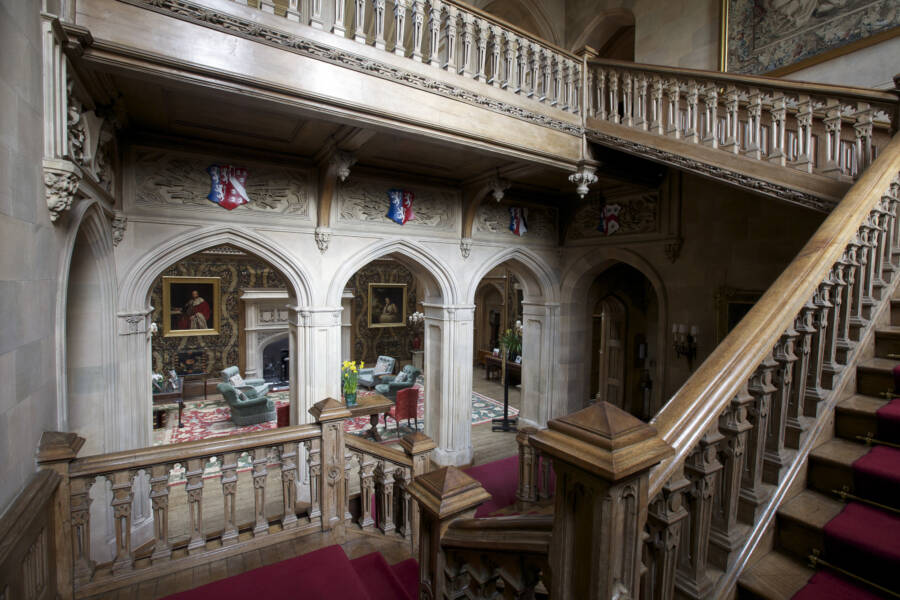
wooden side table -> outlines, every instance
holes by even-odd
[[[377,426],[380,414],[389,412],[394,403],[390,400],[382,395],[378,394],[368,394],[364,396],[357,396],[357,405],[347,407],[353,417],[366,416],[370,416],[370,423],[372,427],[368,432],[375,441],[382,441],[377,431]]]
[[[202,381],[203,385],[203,394],[204,400],[207,400],[207,386],[209,377],[208,373],[202,372],[204,373],[177,374],[183,381],[182,386],[182,390],[184,390],[184,385],[189,381]]]

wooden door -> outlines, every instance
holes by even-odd
[[[626,314],[624,305],[617,298],[609,297],[602,301],[600,306],[601,326],[601,339],[598,351],[598,391],[597,400],[604,400],[624,409],[625,373],[625,352]]]

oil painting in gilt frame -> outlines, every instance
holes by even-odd
[[[200,277],[166,276],[163,279],[163,333],[165,337],[218,335],[220,331],[221,305],[220,277]]]
[[[720,70],[734,73],[781,76],[900,35],[900,11],[897,7],[897,0],[721,0]]]
[[[370,283],[368,291],[368,327],[373,328],[402,327],[406,325],[407,284],[387,283]]]

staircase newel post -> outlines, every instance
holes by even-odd
[[[431,452],[436,446],[435,442],[421,431],[417,431],[406,435],[400,440],[400,444],[406,454],[412,460],[412,469],[411,478],[406,487],[406,495],[409,496],[409,489],[412,481],[426,473],[430,467]],[[409,507],[409,520],[413,552],[417,551],[419,542],[420,519],[421,520],[418,503],[410,498],[403,498]]]
[[[323,531],[334,530],[339,537],[343,536],[345,523],[344,518],[347,501],[345,470],[345,450],[343,426],[345,420],[352,415],[343,403],[332,398],[327,398],[313,405],[309,412],[321,426],[322,434],[319,459],[320,463],[319,473],[321,478],[319,487],[321,519]]]
[[[61,600],[71,600],[74,596],[74,587],[76,580],[80,583],[88,582],[93,573],[94,563],[90,560],[89,487],[82,484],[76,495],[79,499],[77,505],[72,503],[72,494],[69,477],[70,465],[85,442],[83,438],[74,433],[54,432],[43,432],[38,449],[37,462],[40,469],[55,471],[61,478],[54,497],[52,512],[52,529],[55,533],[52,540],[54,548],[57,596]]]
[[[461,579],[448,562],[440,542],[451,522],[457,519],[473,517],[477,507],[492,497],[478,482],[455,467],[449,466],[417,477],[409,487],[409,493],[417,504],[421,515],[421,526],[418,534],[419,540],[420,600],[442,600],[461,596],[460,590],[452,589]]]
[[[531,445],[529,439],[531,435],[537,433],[537,429],[532,427],[521,427],[517,433],[516,440],[518,444],[519,466],[519,481],[516,494],[517,506],[519,510],[523,510],[529,505],[537,501],[538,462],[535,450]]]
[[[661,439],[654,428],[607,402],[603,401],[570,415],[551,420],[547,428],[532,436],[532,444],[546,456],[552,457],[556,478],[554,525],[549,557],[552,578],[550,596],[554,598],[577,598],[587,600],[640,597],[641,563],[648,509],[649,469],[673,453],[672,448]]]

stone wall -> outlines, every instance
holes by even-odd
[[[34,456],[42,431],[57,429],[54,314],[58,289],[56,279],[61,246],[60,236],[51,224],[44,197],[41,169],[42,147],[41,39],[38,3],[16,0],[0,0],[0,107],[0,211],[0,237],[4,245],[0,257],[0,434],[0,482],[0,513],[6,508],[35,469]]]

